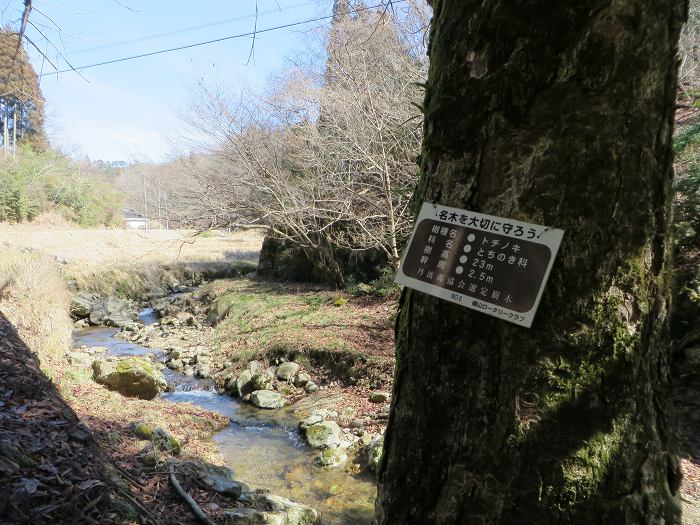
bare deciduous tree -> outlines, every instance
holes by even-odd
[[[426,65],[420,46],[426,14],[417,8],[412,12],[371,11],[362,9],[335,21],[325,41],[326,58],[317,55],[315,63],[325,67],[308,68],[297,66],[285,71],[284,78],[266,93],[247,92],[234,98],[222,88],[200,85],[197,100],[188,113],[188,123],[211,136],[216,146],[212,153],[219,161],[218,170],[198,173],[199,186],[206,189],[210,206],[224,196],[237,221],[267,224],[275,236],[312,250],[339,249],[354,251],[381,250],[392,264],[398,263],[400,242],[411,230],[408,203],[415,183],[422,128],[419,108]]]

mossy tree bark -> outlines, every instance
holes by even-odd
[[[672,431],[665,396],[668,374],[667,319],[672,126],[676,88],[676,44],[687,6],[683,0],[542,0],[535,2],[496,0],[435,0],[430,51],[431,63],[425,103],[425,136],[416,206],[423,200],[565,229],[565,237],[534,325],[530,331],[408,289],[402,297],[397,327],[397,366],[393,405],[386,437],[375,520],[378,524],[553,524],[558,523],[653,524],[679,523],[677,462],[670,445]]]

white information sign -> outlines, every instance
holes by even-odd
[[[563,236],[564,231],[547,227],[425,202],[422,207],[395,280],[399,284],[525,327],[531,326]]]

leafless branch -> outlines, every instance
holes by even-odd
[[[321,75],[295,68],[286,71],[284,79],[268,93],[253,93],[234,100],[221,88],[203,88],[191,110],[189,123],[212,137],[221,146],[212,153],[222,167],[221,176],[208,173],[193,174],[201,180],[198,185],[215,191],[204,191],[211,210],[228,208],[239,224],[256,220],[267,224],[276,235],[289,239],[303,247],[333,246],[354,251],[383,250],[390,261],[398,261],[398,244],[410,232],[409,200],[417,174],[416,159],[423,129],[413,123],[420,119],[411,106],[421,101],[425,66],[408,52],[393,13],[387,8],[382,12],[370,13],[336,22],[327,37],[327,66]],[[236,191],[230,190],[234,180]]]
[[[56,52],[59,57],[63,59],[70,68],[72,70],[80,76],[87,82],[90,82],[78,71],[77,71],[64,55],[38,27],[31,21],[27,22],[34,27],[37,32],[44,38],[48,45],[50,45]],[[46,58],[43,54],[42,52],[42,57]],[[34,46],[36,50],[38,46]],[[53,67],[57,70],[55,66]]]
[[[124,8],[130,11],[138,13],[140,11],[129,6],[123,3],[118,0],[114,0],[115,3]]]

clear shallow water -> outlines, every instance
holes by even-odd
[[[153,308],[144,308],[138,315],[138,319],[145,324],[153,324],[157,322],[158,318]]]
[[[276,494],[305,503],[319,510],[325,525],[370,525],[377,491],[370,475],[354,476],[341,469],[319,468],[314,463],[315,453],[299,435],[297,428],[298,420],[291,407],[275,410],[262,410],[240,403],[228,396],[216,393],[211,381],[188,377],[165,368],[164,373],[169,384],[175,391],[163,393],[162,398],[175,402],[190,402],[203,408],[223,414],[231,419],[231,425],[213,436],[227,462],[238,478],[254,488],[266,488]],[[107,347],[106,355],[120,356],[153,354],[157,358],[163,355],[162,351],[119,340],[114,337],[118,330],[113,328],[88,328],[74,333],[74,347],[83,345]],[[146,324],[156,322],[156,317],[152,309],[146,309],[138,316]]]
[[[237,477],[256,487],[268,488],[274,493],[308,504],[321,512],[325,523],[336,525],[369,525],[372,519],[376,489],[370,476],[355,477],[339,469],[323,469],[314,464],[315,453],[303,441],[294,427],[258,425],[242,426],[234,424],[217,434],[214,438]]]
[[[83,345],[90,347],[100,346],[108,348],[106,355],[120,356],[127,355],[145,355],[149,353],[154,353],[153,349],[138,346],[132,343],[120,340],[114,337],[119,330],[115,328],[103,327],[92,327],[74,332],[73,337],[73,347],[79,347]]]

